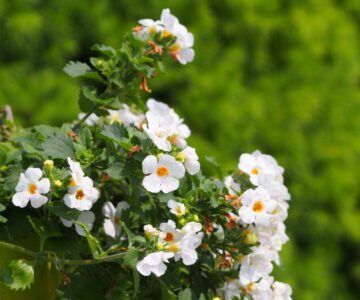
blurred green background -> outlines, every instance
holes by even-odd
[[[155,98],[173,105],[193,131],[190,144],[197,148],[199,154],[213,156],[228,169],[236,168],[239,154],[257,149],[273,155],[286,169],[286,181],[292,195],[290,214],[287,221],[288,233],[291,239],[282,252],[283,265],[276,270],[277,279],[290,283],[293,287],[295,300],[344,299],[359,299],[360,289],[360,88],[360,0],[178,0],[164,1],[104,0],[100,1],[72,0],[0,0],[0,105],[9,104],[13,107],[17,122],[26,126],[40,123],[57,124],[75,119],[77,115],[78,82],[61,71],[67,60],[86,61],[91,54],[89,47],[96,43],[120,46],[122,34],[135,26],[138,18],[159,18],[162,8],[168,7],[195,36],[196,61],[186,66],[170,61],[168,73],[150,82]]]

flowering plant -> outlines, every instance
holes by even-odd
[[[209,157],[204,162],[213,166],[216,176],[207,176],[202,172],[197,151],[186,143],[191,131],[176,112],[166,104],[150,98],[143,102],[144,94],[152,92],[147,81],[165,70],[163,62],[169,55],[182,64],[190,63],[194,59],[193,35],[165,8],[159,21],[144,19],[126,36],[120,50],[98,44],[92,48],[101,55],[90,58],[90,63],[70,62],[63,70],[72,77],[79,77],[82,81],[79,99],[81,113],[78,121],[58,127],[40,125],[25,129],[16,127],[7,113],[1,118],[0,173],[0,248],[19,252],[26,257],[9,261],[1,270],[0,281],[11,290],[30,289],[41,265],[51,265],[63,278],[57,293],[58,299],[92,299],[93,281],[104,299],[208,299],[253,299],[270,300],[291,299],[291,287],[276,281],[270,275],[274,263],[280,264],[278,252],[287,240],[284,222],[287,216],[289,193],[283,183],[283,168],[278,165],[274,158],[259,151],[241,155],[237,170],[224,175],[216,162]],[[24,246],[21,240],[37,234],[38,245]],[[54,299],[55,293],[50,293],[42,299]],[[102,280],[93,280],[94,274]]]

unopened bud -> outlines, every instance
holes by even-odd
[[[219,297],[214,297],[213,300],[221,300],[221,298]]]
[[[198,215],[194,215],[193,218],[194,221],[197,222],[199,221],[199,219]]]
[[[53,160],[46,160],[44,163],[44,167],[47,171],[51,171],[53,169],[54,165],[54,164]]]
[[[176,156],[176,159],[181,162],[185,162],[186,157],[185,156],[183,152],[179,152]]]
[[[253,233],[249,233],[251,234],[247,234],[244,239],[244,243],[248,245],[255,244],[258,240],[257,235]]]
[[[183,225],[187,222],[186,221],[184,218],[180,218],[182,219],[179,219],[179,222],[182,226]]]
[[[104,60],[101,59],[97,60],[96,65],[97,67],[101,67],[103,65],[103,61]]]
[[[164,247],[163,243],[159,242],[156,244],[156,249],[158,250],[162,250]]]
[[[56,180],[55,179],[54,184],[56,187],[61,187],[62,186],[62,182],[60,180]]]

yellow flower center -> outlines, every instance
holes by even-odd
[[[76,192],[76,196],[75,196],[77,200],[82,200],[85,196],[85,195],[82,189],[78,189]]]
[[[170,245],[169,250],[173,252],[179,252],[180,250],[180,249],[177,244],[172,244],[174,245]]]
[[[181,49],[181,48],[179,44],[175,44],[170,47],[172,53],[175,54],[179,53]]]
[[[164,30],[162,34],[162,37],[165,38],[171,36],[172,36],[174,35],[170,32],[166,30]]]
[[[247,286],[247,290],[250,292],[253,292],[254,287],[254,283],[253,282],[249,283],[249,285]]]
[[[255,168],[251,170],[251,173],[255,175],[258,175],[259,174],[259,170],[256,168]]]
[[[162,167],[164,166],[160,167],[157,170],[157,174],[159,177],[163,177],[168,175],[169,173],[169,169],[166,167]]]
[[[28,192],[31,194],[35,194],[37,191],[37,186],[35,184],[31,183],[30,183],[28,188]]]
[[[150,33],[152,33],[156,32],[156,27],[154,26],[150,27],[148,28],[150,29],[148,29]]]
[[[177,137],[177,134],[173,134],[175,135],[172,135],[167,138],[169,142],[170,141],[172,143],[174,143]]]
[[[264,207],[263,203],[260,201],[258,201],[254,203],[253,207],[253,211],[259,213],[262,211],[263,211]]]
[[[178,214],[182,214],[181,208],[179,207],[178,206],[175,210],[176,213]]]

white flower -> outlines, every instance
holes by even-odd
[[[261,187],[257,187],[255,190],[251,189],[246,190],[242,195],[241,200],[242,205],[238,212],[239,216],[243,222],[249,224],[253,223],[266,226],[270,223],[271,218],[271,214],[274,210],[277,204],[275,200],[271,199],[269,193],[265,189]]]
[[[162,150],[167,152],[171,150],[171,145],[174,144],[181,149],[185,148],[187,144],[186,139],[190,136],[191,132],[187,125],[183,124],[183,120],[176,114],[174,110],[164,103],[159,102],[153,99],[148,99],[147,104],[149,110],[146,114],[146,119],[148,123],[141,126],[147,134],[152,140],[158,148]]]
[[[15,189],[16,193],[12,196],[12,201],[14,205],[22,208],[26,206],[30,200],[32,208],[39,208],[48,201],[47,197],[40,194],[47,194],[50,189],[50,181],[47,177],[40,180],[42,173],[41,169],[37,168],[28,168],[25,172],[20,174],[19,181]]]
[[[95,220],[95,215],[93,212],[89,211],[85,212],[83,212],[81,213],[76,221],[82,223],[86,226],[89,231],[91,231],[93,224]],[[75,229],[78,234],[82,236],[86,236],[86,234],[84,230],[80,225],[76,224],[75,225]],[[60,218],[64,226],[69,227],[71,227],[74,223],[74,221],[72,220],[67,220],[63,218]]]
[[[142,19],[138,21],[142,26],[143,27],[140,32],[140,36],[145,40],[149,39],[149,37],[150,35],[163,30],[163,26],[162,26],[160,21],[155,21],[151,19]]]
[[[274,177],[273,175],[269,174],[262,174],[258,176],[258,184],[268,190],[268,191],[272,198],[278,201],[286,201],[291,199],[291,197],[286,186],[283,184],[283,180],[282,176],[280,176]]]
[[[187,146],[184,150],[179,153],[179,156],[184,159],[184,164],[186,169],[190,175],[193,175],[199,172],[200,168],[200,164],[198,160],[199,160],[197,153],[196,155],[196,151],[193,147]]]
[[[129,206],[127,202],[123,201],[119,202],[116,208],[114,206],[111,202],[107,201],[108,202],[105,202],[103,206],[102,211],[105,217],[106,217],[104,221],[104,230],[106,234],[114,238],[119,234],[121,230],[120,219],[123,209],[124,210],[130,207]]]
[[[123,105],[123,109],[117,110],[108,110],[109,114],[110,123],[118,122],[125,125],[126,126],[135,125],[136,127],[140,128],[142,123],[145,119],[145,115],[143,114],[136,114],[131,111],[128,105],[124,104]]]
[[[240,157],[238,167],[239,169],[250,176],[250,182],[255,185],[259,185],[259,177],[264,174],[269,175],[275,180],[282,181],[282,176],[284,169],[278,165],[276,161],[273,157],[269,155],[263,154],[257,150],[250,154],[242,154]]]
[[[181,64],[185,64],[189,62],[193,61],[195,53],[192,48],[194,43],[194,38],[192,34],[188,32],[187,28],[183,25],[179,23],[179,20],[175,16],[170,13],[170,9],[163,9],[161,16],[161,23],[164,27],[163,35],[165,36],[172,35],[176,37],[176,41],[171,47],[171,53]]]
[[[291,286],[285,283],[275,281],[272,286],[273,292],[273,298],[272,296],[271,300],[289,300],[293,299],[291,297],[292,291]]]
[[[93,182],[90,178],[85,176],[78,162],[74,162],[68,157],[68,161],[71,171],[71,181],[69,187],[68,193],[64,197],[64,201],[67,206],[81,211],[90,210],[92,206],[97,200],[99,196],[99,193],[97,189],[93,187]]]
[[[224,182],[227,189],[230,194],[237,194],[241,192],[240,184],[236,183],[232,177],[233,176],[226,176]]]
[[[136,267],[140,274],[144,276],[148,276],[152,273],[153,273],[158,277],[162,276],[165,272],[167,268],[165,264],[166,263],[168,263],[168,259],[173,257],[175,255],[171,252],[166,252],[160,251],[162,252],[158,252],[152,253],[148,255],[142,260],[138,263]]]
[[[166,154],[162,154],[158,160],[154,155],[150,155],[145,158],[142,163],[142,169],[144,174],[146,175],[143,180],[143,185],[145,189],[153,193],[157,193],[161,191],[167,193],[176,190],[179,186],[179,179],[185,175],[185,169],[182,163],[176,161],[174,157]]]
[[[89,115],[85,121],[85,124],[89,125],[87,126],[92,126],[100,122],[101,119],[95,114],[93,113]],[[78,116],[79,120],[81,120],[87,115],[84,113],[80,113]]]
[[[247,285],[252,282],[255,282],[261,278],[267,276],[272,271],[273,267],[271,262],[272,258],[272,253],[267,250],[267,249],[262,247],[254,248],[254,252],[244,257],[241,263],[241,267],[239,277],[242,284]]]
[[[173,200],[169,200],[167,203],[167,205],[170,209],[170,213],[174,214],[178,217],[185,215],[185,205],[183,203],[177,202]]]

